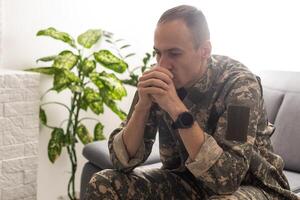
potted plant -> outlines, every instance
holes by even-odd
[[[45,126],[51,129],[51,137],[48,144],[48,156],[50,161],[54,163],[61,153],[63,148],[66,148],[71,164],[71,175],[68,184],[68,196],[70,200],[75,200],[75,175],[77,168],[77,161],[76,144],[79,140],[84,144],[99,140],[105,139],[103,132],[104,125],[95,117],[81,117],[81,113],[90,110],[97,116],[104,113],[104,104],[108,107],[123,121],[126,117],[126,113],[117,106],[117,101],[120,101],[127,93],[124,84],[128,84],[133,86],[137,86],[138,76],[135,72],[139,68],[143,73],[148,66],[153,55],[147,53],[143,60],[143,65],[135,68],[130,72],[126,59],[134,55],[134,52],[123,56],[120,51],[131,46],[127,44],[119,45],[122,40],[114,40],[112,33],[99,29],[91,29],[81,34],[77,38],[77,42],[67,33],[59,31],[51,27],[46,29],[38,31],[37,36],[47,36],[66,43],[71,47],[71,50],[63,50],[56,55],[39,58],[36,62],[43,62],[48,63],[48,67],[35,67],[26,70],[53,76],[53,85],[41,96],[40,115],[40,122]],[[47,120],[47,116],[45,108],[48,104],[53,104],[64,107],[68,114],[68,118],[57,125],[50,125]],[[43,97],[51,91],[56,91],[58,95],[65,90],[69,91],[69,105],[64,102],[43,102]],[[90,48],[102,42],[106,42],[110,44],[117,53],[118,57],[108,49],[102,49],[94,50]],[[95,120],[96,122],[93,131],[89,131],[87,127],[84,123],[84,120]],[[127,72],[130,78],[123,80],[119,79],[116,74],[122,74]],[[106,72],[107,68],[111,72]]]

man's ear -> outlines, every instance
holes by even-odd
[[[202,58],[207,59],[211,56],[211,52],[212,48],[210,40],[206,40],[200,47],[201,55]]]

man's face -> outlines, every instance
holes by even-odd
[[[184,21],[180,20],[174,20],[160,24],[156,28],[154,38],[154,49],[158,55],[156,57],[158,66],[163,67],[171,71],[174,76],[173,81],[176,88],[187,87],[194,83],[198,79],[199,79],[204,72],[206,68],[206,64],[207,56],[204,56],[205,52],[202,47],[196,48],[196,46],[192,34],[186,25]]]

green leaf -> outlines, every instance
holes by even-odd
[[[60,40],[64,42],[69,44],[71,46],[75,48],[76,48],[76,46],[74,40],[68,33],[57,31],[55,28],[51,27],[50,28],[38,31],[37,36],[49,36],[55,39]]]
[[[99,51],[94,53],[94,57],[96,61],[105,67],[119,73],[123,73],[128,67],[128,64],[119,58],[114,55],[108,50],[101,50]]]
[[[59,92],[65,89],[65,87],[66,89],[69,83],[69,81],[63,72],[61,73],[59,73],[55,74],[53,81],[53,89],[57,91],[58,92]]]
[[[128,44],[125,44],[127,45],[123,45],[123,46],[119,48],[122,49],[132,46]]]
[[[144,72],[147,68],[148,67],[144,66],[141,68],[141,72],[144,73]]]
[[[49,140],[48,147],[48,154],[49,160],[53,163],[54,163],[56,159],[60,156],[62,148],[62,146],[64,138],[64,133],[63,129],[59,128],[55,128],[52,132],[51,135],[51,139]]]
[[[39,116],[40,122],[44,125],[48,124],[47,123],[47,118],[45,110],[40,107]]]
[[[98,73],[91,73],[90,76],[91,81],[100,89],[98,90],[106,90],[107,93],[112,99],[117,100],[123,99],[121,98],[127,95],[127,94],[126,90],[122,83],[114,74],[110,74],[103,71],[104,72]]]
[[[89,87],[86,87],[84,90],[84,95],[83,99],[84,97],[88,103],[90,103],[96,101],[102,101],[102,97],[100,96],[98,92],[97,92],[93,89]]]
[[[131,79],[126,79],[121,81],[123,82],[121,83],[129,85],[137,87],[135,86],[137,86],[137,82]]]
[[[63,72],[68,79],[70,83],[80,83],[81,81],[79,77],[75,75],[76,74],[68,70],[63,70]]]
[[[135,53],[131,53],[127,55],[124,57],[127,58],[135,55]]]
[[[62,145],[63,147],[66,146],[75,144],[77,141],[77,139],[71,134],[68,134],[64,135],[64,140],[62,141],[64,141]]]
[[[113,37],[113,33],[107,31],[103,31],[103,35],[108,38],[112,38]]]
[[[114,43],[110,40],[108,39],[104,40],[108,43],[112,44]]]
[[[104,88],[104,84],[102,80],[100,78],[100,74],[95,72],[92,73],[91,72],[89,76],[91,81],[100,89]]]
[[[103,102],[101,101],[102,102],[98,101],[100,102],[94,102],[89,104],[89,107],[95,114],[100,115],[98,114],[103,113],[104,109],[103,111]]]
[[[105,136],[103,134],[103,129],[104,127],[100,122],[96,124],[94,130],[94,141],[103,140],[105,139]]]
[[[143,59],[144,66],[145,64],[146,66],[149,61],[151,57],[152,56],[148,53],[146,53],[144,58]]]
[[[93,139],[91,135],[89,133],[86,127],[82,124],[81,124],[77,127],[76,131],[77,135],[80,140],[84,145],[89,143],[93,141]]]
[[[63,69],[71,69],[77,64],[78,60],[78,56],[74,54],[73,53],[73,52],[67,50],[62,52],[56,57],[52,66],[56,68]]]
[[[84,89],[83,104],[84,102],[83,107],[86,105],[84,104],[88,105],[88,106],[94,113],[98,115],[104,111],[103,106],[103,102],[102,98],[99,93],[92,89],[93,88],[88,87]]]
[[[101,38],[102,32],[100,29],[89,29],[89,30],[78,36],[77,40],[79,44],[86,48],[90,48]]]
[[[80,108],[86,111],[87,111],[88,108],[88,104],[85,99],[82,98],[80,101]]]
[[[58,56],[56,55],[52,55],[54,56],[49,56],[40,58],[35,61],[37,62],[42,61],[43,62],[47,62],[52,61]]]
[[[115,100],[120,100],[123,98],[121,97],[127,96],[127,92],[121,81],[113,74],[110,74],[103,71],[103,72],[99,74],[98,78],[101,80],[105,87],[108,91],[109,95]]]
[[[61,69],[55,74],[53,82],[53,89],[59,92],[63,90],[73,83],[80,83],[80,79],[72,72],[68,70]]]
[[[82,93],[84,89],[83,88],[82,86],[76,85],[71,85],[69,86],[68,86],[72,92],[77,93]]]
[[[116,103],[112,98],[108,92],[107,90],[101,90],[100,93],[101,97],[102,97],[104,102],[114,113],[118,115],[121,120],[125,120],[126,118],[126,113],[119,108]]]
[[[52,67],[37,67],[39,68],[34,68],[26,69],[25,71],[35,72],[44,74],[48,75],[52,75],[56,73],[56,69]]]
[[[138,75],[134,74],[130,74],[130,79],[128,79],[122,80],[122,83],[125,84],[131,85],[136,87],[138,83]]]
[[[93,60],[84,59],[83,63],[82,64],[81,69],[84,75],[87,76],[92,72],[93,72],[96,67],[96,62]]]
[[[127,115],[126,114],[125,112],[120,109],[112,99],[106,98],[102,98],[104,99],[104,103],[116,114],[118,115],[118,116],[121,120],[125,120]]]
[[[125,41],[123,40],[125,39],[119,38],[121,39],[117,39],[115,42]]]

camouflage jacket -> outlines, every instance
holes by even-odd
[[[195,117],[199,125],[205,133],[205,139],[195,159],[191,161],[177,130],[173,130],[171,126],[172,120],[168,114],[157,106],[152,106],[148,120],[146,124],[143,143],[134,157],[129,159],[122,138],[122,129],[126,126],[127,120],[110,135],[109,144],[111,159],[115,168],[126,172],[131,170],[145,161],[151,152],[158,129],[159,135],[160,156],[162,163],[162,168],[172,170],[189,170],[201,184],[217,194],[231,194],[241,185],[254,185],[275,193],[279,193],[288,199],[298,199],[289,190],[289,185],[283,173],[284,164],[282,158],[274,153],[271,145],[270,138],[275,129],[268,121],[262,95],[262,88],[259,79],[242,64],[228,57],[213,55],[209,60],[207,71],[191,88],[185,88],[186,94],[182,101]]]

